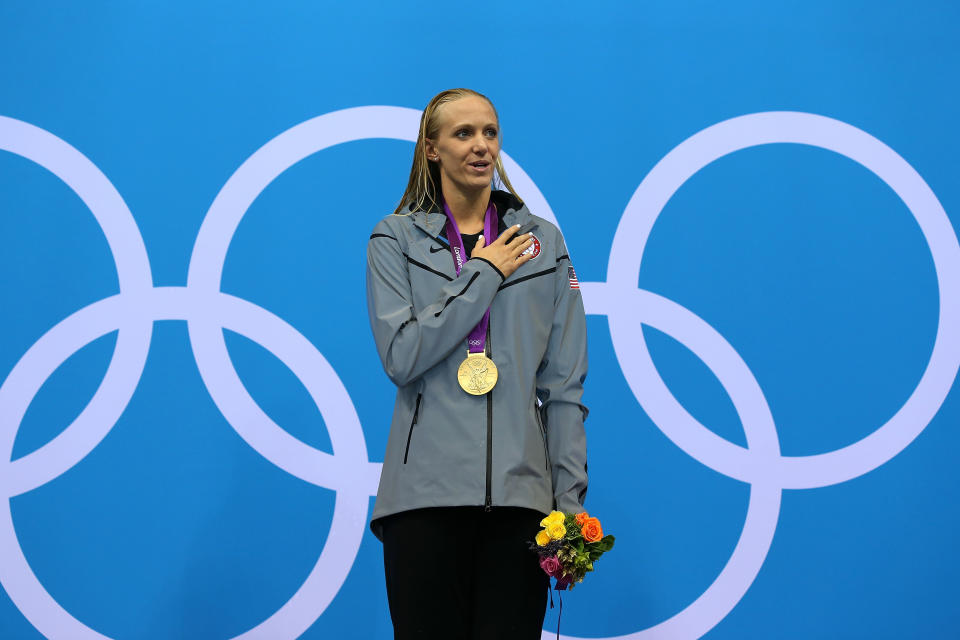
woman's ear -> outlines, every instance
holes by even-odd
[[[424,138],[424,149],[428,160],[433,161],[439,161],[439,156],[437,148],[434,142],[428,138]]]

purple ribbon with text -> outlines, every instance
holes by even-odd
[[[446,233],[453,255],[456,272],[459,277],[464,262],[470,258],[465,255],[465,250],[462,238],[455,220],[447,204],[444,202],[443,207],[447,218]],[[482,353],[485,349],[486,334],[489,323],[490,312],[488,307],[480,322],[468,335],[468,352],[473,353]],[[486,245],[495,237],[498,226],[498,216],[495,208],[491,202],[485,213],[483,238]]]

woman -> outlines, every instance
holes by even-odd
[[[377,224],[368,244],[367,296],[371,325],[382,364],[398,391],[371,527],[383,543],[388,598],[396,638],[539,639],[545,611],[548,581],[529,546],[543,516],[553,509],[581,512],[588,478],[581,388],[587,371],[585,316],[579,287],[558,228],[531,214],[511,187],[501,164],[499,122],[494,106],[485,96],[467,89],[454,89],[435,95],[423,112],[409,183],[397,211]],[[509,191],[492,190],[496,173]]]

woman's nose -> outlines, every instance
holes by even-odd
[[[478,136],[474,141],[473,151],[478,155],[484,155],[488,150],[487,142],[482,136]]]

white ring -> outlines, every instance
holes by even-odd
[[[745,527],[729,561],[709,588],[683,611],[659,624],[619,639],[697,637],[709,631],[739,602],[761,568],[776,528],[781,488],[810,488],[845,481],[875,468],[897,454],[923,430],[942,403],[960,366],[960,246],[942,206],[916,171],[882,142],[845,123],[809,113],[772,112],[743,116],[713,125],[684,141],[660,161],[637,188],[617,228],[608,265],[609,283],[581,283],[589,313],[607,314],[615,352],[634,395],[662,431],[688,454],[719,472],[752,483]],[[121,415],[142,373],[154,319],[187,319],[192,345],[205,385],[233,428],[261,455],[298,478],[338,491],[328,541],[307,580],[278,612],[237,638],[293,638],[305,631],[332,601],[353,565],[367,518],[367,498],[374,493],[381,465],[369,462],[361,426],[345,387],[320,353],[296,329],[254,304],[219,292],[223,266],[234,231],[253,200],[281,173],[300,160],[334,144],[376,137],[414,141],[421,112],[397,107],[360,107],[322,115],[285,131],[253,154],[225,184],[204,220],[191,257],[187,287],[153,287],[143,241],[125,204],[102,173],[76,150],[49,133],[20,121],[0,117],[0,147],[36,162],[62,179],[83,199],[104,230],[118,270],[121,293],[85,307],[54,326],[24,354],[0,388],[0,444],[8,454],[0,466],[0,490],[8,499],[0,509],[0,581],[18,608],[42,634],[57,638],[105,638],[71,616],[47,593],[31,571],[16,538],[8,498],[38,487],[66,471],[94,448]],[[870,169],[897,193],[916,217],[933,255],[940,295],[940,318],[933,354],[916,391],[891,420],[860,442],[826,454],[789,458],[780,454],[774,422],[757,381],[734,349],[703,320],[675,303],[637,288],[642,253],[657,217],[674,192],[699,169],[732,151],[758,145],[783,142],[813,145],[843,154]],[[247,392],[229,361],[222,329],[229,328],[261,344],[286,364],[307,388],[327,424],[335,455],[331,456],[293,438],[266,416]],[[50,443],[16,461],[9,461],[20,420],[41,385],[73,352],[119,326],[117,345],[103,383],[78,418]],[[631,320],[647,323],[683,343],[711,369],[732,399],[747,436],[748,449],[731,444],[696,421],[674,398],[658,375],[639,329]],[[557,224],[545,197],[522,169],[501,151],[502,159],[532,211]],[[632,318],[624,307],[624,300],[636,300]]]
[[[863,165],[891,187],[914,215],[930,248],[938,280],[940,308],[936,340],[926,370],[911,397],[889,421],[864,439],[832,452],[814,455],[765,458],[715,435],[676,404],[673,420],[657,424],[667,437],[700,462],[721,473],[748,482],[757,480],[774,481],[783,488],[815,488],[856,478],[889,460],[916,438],[940,408],[954,381],[960,364],[960,246],[945,211],[922,177],[902,158],[881,141],[848,124],[822,116],[793,112],[768,112],[742,116],[718,123],[692,136],[668,153],[645,177],[628,204],[615,234],[608,267],[608,287],[626,291],[636,289],[642,255],[654,223],[669,199],[688,178],[713,161],[735,151],[763,144],[788,143],[811,145],[839,153]],[[618,360],[635,395],[641,379],[650,379],[652,365],[644,343],[637,344],[644,357],[618,347],[635,328],[626,309],[615,305],[608,308],[610,330]]]
[[[585,298],[616,305],[629,303],[635,323],[633,332],[626,334],[629,343],[619,345],[623,352],[638,350],[643,342],[640,322],[665,333],[685,346],[702,360],[722,384],[732,401],[744,430],[750,451],[759,451],[761,456],[772,457],[778,455],[779,445],[774,422],[761,389],[736,351],[720,334],[687,309],[661,296],[635,288],[629,293],[602,283],[582,283]],[[750,500],[742,533],[730,558],[717,577],[697,599],[677,614],[647,629],[603,640],[671,640],[701,637],[723,619],[738,603],[755,579],[764,561],[772,541],[778,519],[781,493],[775,483],[759,481],[751,485]],[[633,388],[638,400],[655,424],[660,425],[676,412],[670,403],[678,405],[651,364],[641,369],[645,373],[652,371],[652,376],[642,380]],[[566,640],[583,640],[572,636],[560,636]],[[544,631],[542,638],[546,640],[552,635]]]
[[[18,543],[10,512],[10,498],[54,479],[79,462],[106,436],[128,403],[142,373],[150,343],[153,322],[139,311],[142,299],[150,290],[152,279],[145,247],[129,209],[108,179],[90,160],[58,137],[27,123],[0,116],[0,149],[22,156],[52,172],[82,199],[103,230],[116,265],[121,294],[93,303],[70,316],[48,331],[21,357],[0,388],[0,529],[0,582],[16,606],[41,633],[50,637],[90,638],[103,637],[86,628],[61,608],[43,588],[29,566]],[[120,328],[111,361],[98,389],[77,418],[49,443],[11,463],[14,441],[24,414],[45,379],[71,354],[95,338]]]

